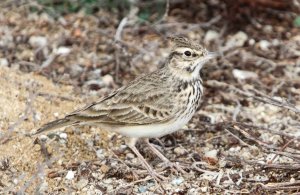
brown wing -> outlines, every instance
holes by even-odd
[[[126,87],[121,88],[109,96],[98,102],[92,104],[85,108],[68,115],[67,118],[71,118],[75,121],[80,121],[90,123],[96,122],[97,123],[103,123],[115,125],[135,124],[140,125],[152,123],[159,123],[165,121],[170,120],[175,113],[174,106],[174,99],[172,95],[170,87],[166,86],[166,78],[159,74],[159,72],[155,72],[150,75],[142,77],[132,82]]]

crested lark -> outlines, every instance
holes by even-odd
[[[159,158],[180,170],[180,167],[172,163],[152,145],[149,143],[148,138],[153,138],[160,137],[178,130],[186,124],[191,119],[197,108],[201,97],[203,93],[202,81],[199,72],[203,65],[209,60],[216,57],[216,53],[209,52],[200,45],[182,37],[172,37],[171,40],[174,43],[174,47],[166,61],[165,65],[161,68],[147,75],[138,78],[117,90],[108,96],[100,100],[70,114],[61,119],[56,120],[46,124],[37,130],[35,134],[50,130],[72,125],[79,125],[90,124],[99,126],[102,129],[119,133],[130,138],[127,144],[138,157],[151,175],[157,180],[159,176],[145,160],[135,146],[136,143],[139,138],[145,138],[150,148]]]

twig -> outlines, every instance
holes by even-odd
[[[250,147],[252,146],[248,144],[242,140],[237,136],[231,132],[227,129],[224,130],[229,133],[229,134],[235,138],[244,146],[246,146]]]
[[[299,190],[300,188],[300,180],[297,180],[293,182],[289,182],[273,183],[269,183],[265,185],[263,183],[262,186],[263,188],[269,190]]]
[[[124,17],[119,24],[119,25],[116,31],[115,38],[114,36],[115,41],[123,40],[122,39],[122,32],[128,21],[128,18],[126,17]]]
[[[294,138],[292,139],[291,139],[279,150],[282,151],[288,146],[288,145],[298,139]],[[275,159],[278,155],[277,153],[275,156],[274,154],[274,156],[270,161],[269,163],[271,164]]]
[[[232,85],[227,84],[223,82],[221,82],[214,80],[210,80],[205,83],[211,87],[221,87],[223,88],[230,89],[241,95],[252,98],[258,101],[272,105],[285,108],[292,111],[296,113],[300,113],[300,111],[299,109],[295,107],[295,105],[285,102],[275,99],[261,92],[260,92],[252,87],[248,86],[248,90],[246,91],[240,89]]]
[[[42,64],[39,69],[39,71],[40,71],[51,65],[52,63],[59,55],[55,53],[53,53],[49,56],[48,57]]]

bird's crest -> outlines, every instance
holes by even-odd
[[[199,50],[205,50],[203,46],[199,44],[193,42],[187,38],[186,37],[178,36],[172,36],[168,37],[169,40],[174,43],[173,51],[175,48],[184,47],[190,48],[192,49],[197,50],[201,51]]]

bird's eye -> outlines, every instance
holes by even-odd
[[[191,56],[191,52],[190,51],[186,51],[183,53],[187,56]]]

